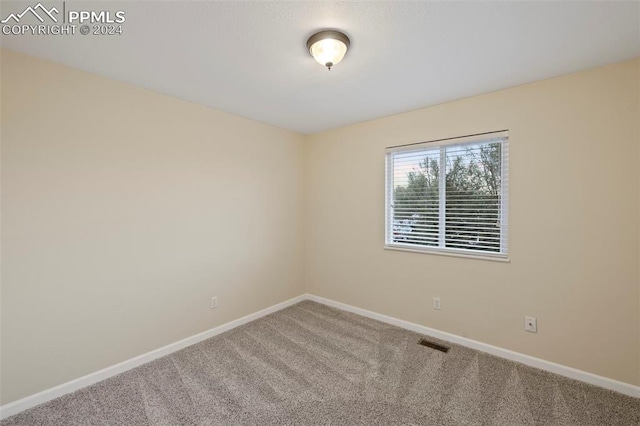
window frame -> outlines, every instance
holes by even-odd
[[[385,232],[384,249],[429,254],[488,260],[503,262],[509,262],[508,230],[509,220],[508,214],[509,170],[509,139],[508,130],[501,130],[470,135],[395,146],[385,148]],[[463,146],[490,142],[492,140],[501,141],[501,160],[500,231],[500,252],[455,248],[449,248],[442,246],[422,246],[418,244],[396,242],[392,241],[393,235],[393,209],[390,205],[393,201],[394,187],[393,165],[392,154],[399,152],[405,153],[439,149],[440,153],[439,182],[446,182],[446,161],[442,161],[445,154],[445,147]],[[439,185],[439,223],[446,223],[446,192],[441,190]],[[446,226],[439,226],[439,240],[443,238],[446,231]]]

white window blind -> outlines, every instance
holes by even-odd
[[[400,248],[430,252],[506,258],[508,251],[507,243],[508,149],[508,132],[502,131],[431,142],[386,148],[386,246],[390,248]]]

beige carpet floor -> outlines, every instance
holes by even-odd
[[[305,301],[120,375],[26,411],[3,421],[1,426],[28,425],[381,425],[614,425],[636,426],[640,424],[640,400],[588,385],[455,345],[446,354],[417,344],[421,335],[312,302]]]

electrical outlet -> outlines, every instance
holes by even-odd
[[[218,306],[218,299],[216,295],[215,297],[211,297],[211,303],[210,308],[212,309],[216,309]]]
[[[534,317],[525,317],[525,331],[535,333],[537,333],[537,319]]]
[[[441,302],[439,297],[434,297],[433,300],[433,308],[439,310],[441,309]]]

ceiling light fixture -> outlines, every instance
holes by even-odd
[[[329,70],[343,59],[350,44],[349,38],[341,32],[333,30],[326,30],[313,34],[307,41],[307,47],[310,53],[318,63],[327,67]]]

